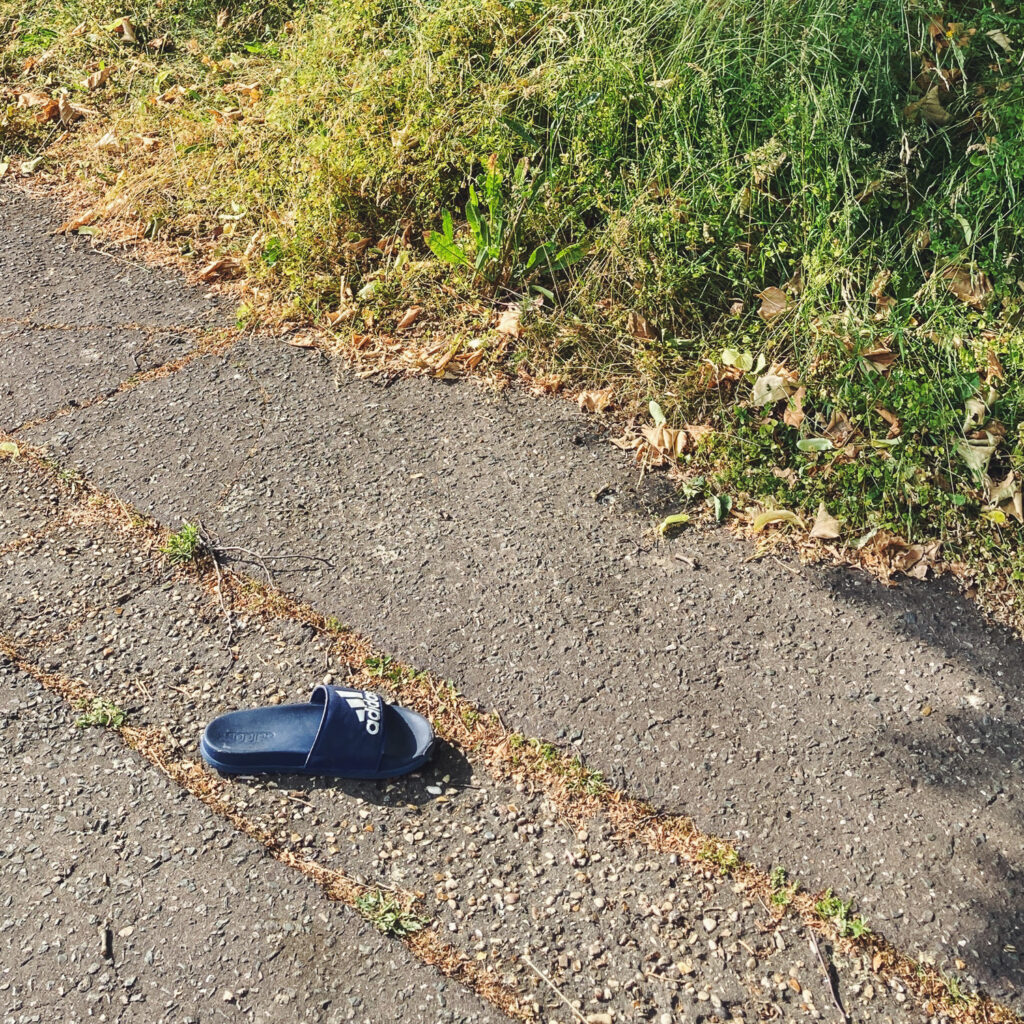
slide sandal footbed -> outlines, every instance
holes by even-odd
[[[226,773],[296,773],[366,779],[394,777],[414,770],[429,760],[435,737],[428,721],[409,709],[386,704],[372,692],[320,686],[315,689],[309,703],[283,705],[228,713],[213,720],[204,733],[200,752],[213,768]]]

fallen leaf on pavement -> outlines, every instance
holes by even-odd
[[[201,281],[208,282],[219,278],[232,276],[239,270],[239,261],[233,257],[222,257],[212,262],[199,271],[198,277]]]
[[[112,73],[111,67],[106,67],[95,72],[82,81],[82,87],[89,91],[93,91],[103,86],[109,79]]]
[[[423,307],[417,306],[413,306],[406,310],[406,311],[398,322],[395,329],[397,331],[402,331],[408,329],[418,318],[423,311]]]
[[[611,438],[609,442],[624,451],[634,450],[643,444],[643,439],[638,436],[630,436],[628,434],[618,438]]]
[[[98,219],[99,213],[96,208],[92,208],[62,224],[58,230],[62,232],[75,232],[91,224]]]
[[[789,426],[799,428],[805,419],[805,414],[803,410],[803,401],[806,396],[806,388],[800,387],[791,397],[783,416],[783,422]]]
[[[577,398],[577,402],[581,410],[593,413],[599,413],[605,411],[613,404],[613,389],[610,387],[605,389],[580,392]]]
[[[756,295],[762,300],[757,314],[765,321],[769,321],[787,312],[790,308],[790,301],[788,296],[779,288],[771,286]]]
[[[522,329],[520,321],[521,312],[518,306],[511,306],[502,313],[497,326],[498,332],[513,338],[518,339],[522,334]]]
[[[315,347],[315,342],[313,338],[307,335],[299,335],[286,338],[285,343],[293,347],[304,349],[311,349]]]
[[[824,502],[821,502],[809,535],[812,539],[831,540],[839,538],[841,533],[841,522],[829,513]]]
[[[790,510],[777,509],[762,512],[754,518],[752,528],[755,533],[763,531],[768,525],[781,524],[794,525],[805,531],[806,525],[800,517]]]
[[[658,533],[663,536],[672,528],[685,525],[689,523],[690,519],[689,515],[682,513],[666,516],[658,526]]]
[[[17,444],[13,442],[0,442],[0,457],[15,459],[20,457],[20,450]]]

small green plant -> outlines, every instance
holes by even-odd
[[[956,975],[948,974],[943,974],[942,979],[949,1001],[955,1006],[967,1005],[972,1001],[972,997],[964,991],[962,982]]]
[[[120,728],[124,723],[128,714],[121,708],[107,699],[96,697],[89,701],[83,701],[80,705],[80,709],[84,712],[74,721],[77,728],[93,727]]]
[[[706,863],[713,864],[727,874],[735,870],[740,864],[740,858],[738,852],[729,844],[719,840],[709,840],[703,846],[700,853],[700,859]]]
[[[161,549],[169,564],[177,565],[196,560],[200,554],[203,544],[198,527],[188,522],[183,522],[182,527],[177,531],[169,534],[167,542]]]
[[[830,888],[815,905],[815,909],[819,916],[824,919],[832,921],[836,928],[838,937],[858,938],[870,934],[870,930],[863,918],[858,915],[851,913],[852,901],[843,901],[834,895]]]
[[[545,242],[533,249],[527,258],[522,239],[522,218],[537,202],[545,178],[539,174],[527,183],[528,164],[526,160],[520,161],[514,173],[512,195],[507,197],[502,187],[503,177],[497,165],[497,157],[492,155],[483,174],[469,188],[469,200],[464,210],[473,243],[467,246],[455,239],[453,217],[449,211],[443,212],[442,232],[432,232],[427,241],[435,257],[449,264],[471,268],[478,277],[495,286],[506,285],[514,278],[523,281],[540,273],[552,278],[583,258],[586,249],[581,245],[571,245],[559,248],[554,242]],[[548,290],[535,286],[535,290],[554,298]]]
[[[790,882],[786,869],[781,866],[775,866],[770,873],[769,880],[771,888],[771,902],[775,905],[785,907],[790,904],[798,888],[797,882]]]
[[[409,905],[391,893],[376,889],[372,889],[365,892],[358,897],[355,904],[358,911],[383,934],[397,937],[401,937],[415,933],[426,927],[427,922],[414,914]]]

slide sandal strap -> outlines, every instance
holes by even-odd
[[[324,709],[319,728],[306,761],[306,769],[312,772],[335,773],[347,770],[366,770],[375,771],[379,768],[384,750],[385,706],[380,696],[372,692],[320,685],[315,688],[310,699],[311,704],[322,704]]]

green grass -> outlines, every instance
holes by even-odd
[[[98,0],[0,0],[0,77],[12,102],[14,87],[59,92],[99,110],[50,151],[58,127],[34,123],[35,109],[0,103],[0,161],[34,159],[109,200],[121,197],[145,234],[193,255],[237,255],[263,298],[303,317],[350,307],[345,328],[389,327],[413,303],[513,368],[618,386],[640,405],[656,398],[671,424],[704,419],[719,431],[683,460],[727,514],[751,504],[783,504],[811,518],[822,500],[853,541],[877,526],[916,541],[943,538],[950,556],[971,563],[982,585],[1024,582],[1024,562],[1013,501],[1024,466],[1024,312],[1020,242],[1024,232],[1024,15],[1018,5],[852,0],[603,0],[584,9],[561,0],[332,0],[316,5],[235,3],[218,25],[219,4],[140,0],[117,7]],[[489,305],[525,300],[524,336],[512,352],[492,330]],[[801,423],[781,396],[764,402],[765,375],[778,366],[787,392],[803,387]],[[140,42],[129,45],[106,28],[127,13]],[[104,65],[114,70],[104,89],[89,93],[79,83]],[[123,152],[99,152],[92,143],[112,129]],[[836,424],[849,421],[849,439],[832,445]],[[144,150],[136,134],[160,140]]]

